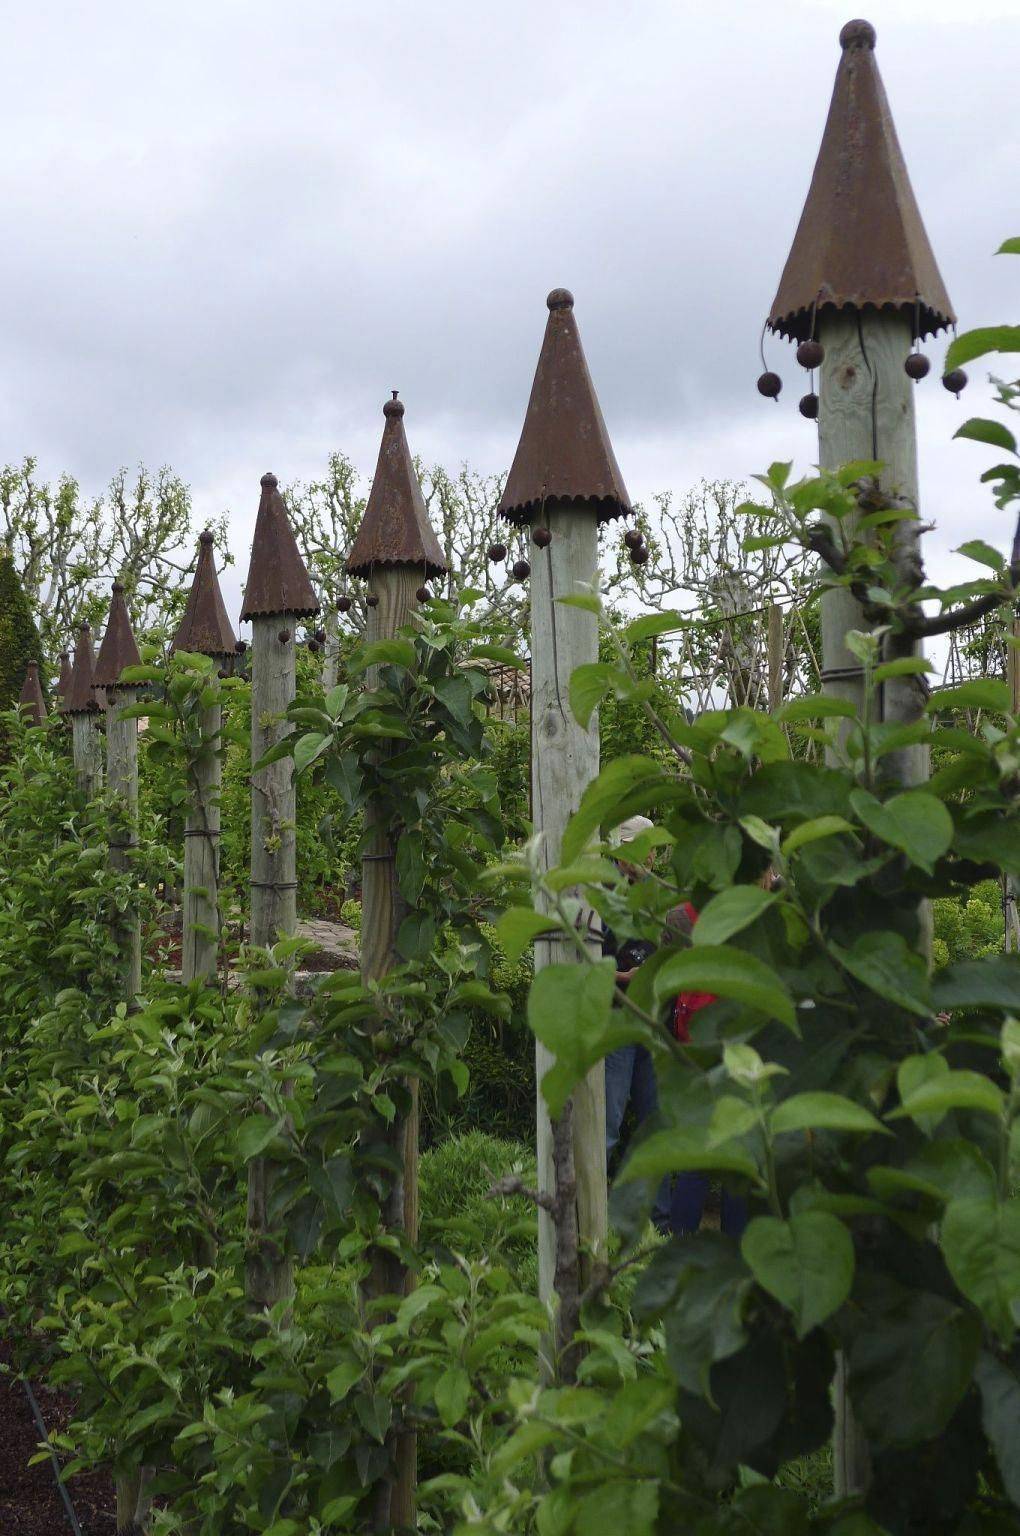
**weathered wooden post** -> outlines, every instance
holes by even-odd
[[[420,590],[427,579],[446,575],[447,567],[436,535],[431,526],[403,427],[404,406],[395,392],[383,407],[384,427],[376,470],[365,512],[347,560],[347,573],[368,580],[367,641],[393,638],[418,608]],[[395,963],[395,938],[406,909],[398,889],[395,866],[395,830],[384,821],[376,804],[366,807],[362,871],[361,974],[367,982],[384,976]],[[390,1128],[403,1176],[394,1180],[382,1215],[386,1231],[402,1231],[413,1244],[418,1231],[418,1106],[417,1083],[413,1083],[411,1113]],[[381,1488],[375,1526],[381,1530],[409,1527],[413,1522],[417,1443],[412,1430],[399,1436],[394,1447],[397,1471],[391,1486]],[[406,1287],[408,1277],[393,1254],[381,1248],[374,1251],[370,1288],[373,1295],[395,1295]],[[372,667],[365,678],[370,688],[377,685],[379,667]]]
[[[38,661],[30,660],[27,664],[26,674],[19,697],[19,710],[28,723],[34,726],[41,726],[47,716],[47,710],[40,683]]]
[[[100,708],[93,693],[93,680],[95,661],[90,625],[83,623],[80,628],[68,690],[63,701],[63,711],[72,721],[72,752],[78,787],[89,799],[101,790],[103,782],[103,749]]]
[[[596,588],[598,524],[630,512],[631,504],[611,445],[580,340],[571,293],[558,288],[548,295],[549,316],[520,441],[498,510],[510,523],[531,528],[535,546],[531,575],[531,714],[533,822],[539,838],[542,868],[558,864],[563,832],[586,787],[599,772],[599,734],[597,716],[583,729],[575,719],[569,703],[569,678],[577,666],[598,661],[598,625],[594,613],[558,603],[559,598]],[[595,1254],[604,1247],[607,1230],[606,1128],[604,1067],[600,1063],[577,1088],[564,1114],[572,1119],[578,1238]],[[554,1059],[546,1048],[536,1043],[538,1180],[540,1192],[555,1196],[554,1133],[540,1086]],[[549,1302],[555,1295],[556,1235],[549,1213],[539,1210],[539,1293]],[[538,939],[534,967],[577,958],[567,947]]]
[[[199,710],[200,743],[195,760],[189,766],[188,803],[184,836],[184,893],[182,923],[182,979],[186,983],[216,974],[220,933],[219,870],[222,705],[218,699]],[[213,534],[207,530],[200,535],[198,559],[184,614],[173,641],[172,650],[209,656],[224,665],[234,654],[236,642],[222,597],[215,567]]]
[[[292,532],[276,476],[268,472],[263,479],[241,619],[252,621],[251,670],[252,837],[251,842],[251,943],[265,949],[296,929],[296,790],[293,780],[293,760],[288,756],[254,772],[254,766],[270,748],[291,734],[293,727],[284,717],[296,693],[296,624],[319,611],[319,604]],[[248,1214],[250,1248],[247,1264],[247,1296],[254,1309],[267,1308],[292,1294],[292,1268],[274,1243],[269,1208],[274,1172],[268,1159],[256,1158],[249,1165]]]
[[[114,582],[107,626],[95,665],[93,690],[104,690],[107,752],[107,782],[115,819],[110,842],[111,866],[124,873],[131,867],[131,851],[137,844],[138,774],[138,718],[122,718],[123,708],[132,706],[138,698],[138,686],[119,682],[124,668],[139,665],[141,660],[133,633],[121,583]],[[126,911],[119,936],[123,965],[125,1001],[131,1006],[141,987],[141,955],[139,915],[136,904]]]
[[[928,371],[924,360],[910,362],[912,343],[953,324],[955,320],[914,196],[875,59],[875,30],[867,21],[850,21],[839,34],[842,53],[826,126],[807,199],[768,322],[771,329],[798,343],[798,361],[822,371],[817,407],[820,465],[831,470],[851,461],[880,460],[882,492],[916,508],[919,503],[913,383]],[[862,708],[864,684],[861,663],[844,642],[848,631],[870,627],[853,594],[836,587],[821,602],[823,689]],[[864,1490],[871,1476],[867,1448],[850,1409],[844,1361],[839,1362],[835,1396],[834,1483],[839,1496]],[[919,718],[927,695],[923,679],[908,674],[884,683],[879,706],[883,720],[905,723]],[[917,783],[929,774],[926,748],[911,747],[886,757],[886,771],[904,784]],[[911,584],[920,568],[920,529],[916,520],[898,523],[898,564]],[[886,660],[923,647],[902,639],[886,642]],[[924,944],[928,921],[922,911],[919,936]]]

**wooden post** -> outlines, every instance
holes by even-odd
[[[298,620],[317,614],[319,605],[291,528],[276,476],[269,472],[261,477],[261,495],[241,618],[252,620],[251,667],[251,746],[253,769],[251,785],[251,940],[254,946],[269,947],[283,936],[293,935],[296,927],[296,794],[291,757],[285,757],[256,772],[253,765],[273,746],[289,737],[293,727],[284,717],[296,694],[296,627]],[[293,1296],[292,1265],[274,1237],[270,1212],[275,1170],[269,1158],[261,1157],[249,1162],[248,1201],[249,1252],[246,1263],[246,1288],[249,1305],[256,1310],[268,1308]]]
[[[766,638],[768,689],[768,709],[774,714],[782,706],[784,689],[785,635],[783,609],[779,604],[769,603],[767,610],[767,631]]]
[[[201,750],[192,768],[184,836],[184,892],[182,926],[182,979],[186,983],[215,976],[219,947],[220,913],[218,896],[220,819],[222,705],[218,702],[200,709]]]
[[[98,795],[103,787],[103,748],[100,710],[93,692],[95,664],[90,625],[82,624],[75,650],[70,685],[62,706],[72,723],[72,755],[78,788],[89,800]]]
[[[138,800],[138,721],[136,717],[122,718],[122,710],[133,705],[138,696],[137,688],[125,687],[106,689],[106,726],[108,789],[114,808],[116,841],[111,841],[110,850],[111,867],[121,872],[130,872],[133,851],[137,844]],[[131,1007],[141,990],[141,946],[140,923],[137,904],[133,903],[125,914],[120,938],[123,965],[125,999]]]
[[[599,739],[597,715],[582,729],[569,704],[569,680],[575,667],[598,661],[598,623],[594,613],[557,603],[557,599],[597,585],[597,524],[588,505],[558,502],[547,507],[544,519],[552,538],[546,549],[536,550],[531,574],[532,740],[532,804],[542,870],[550,869],[559,863],[563,832],[584,791],[599,772]],[[605,1067],[601,1061],[575,1090],[572,1101],[574,1167],[577,1189],[577,1226],[579,1240],[595,1255],[604,1250],[607,1234]],[[540,1086],[555,1059],[546,1047],[536,1041],[538,1187],[541,1192],[555,1197],[554,1131]],[[539,1296],[546,1303],[555,1298],[556,1234],[550,1213],[540,1208],[538,1250]],[[536,973],[549,963],[580,962],[572,948],[538,940],[534,960]]]
[[[366,640],[370,642],[393,638],[415,613],[425,579],[447,574],[443,554],[430,523],[403,427],[404,407],[395,390],[383,407],[384,429],[372,489],[346,564],[348,573],[368,580]],[[395,853],[399,828],[388,824],[378,803],[366,806],[362,882],[361,975],[366,982],[380,980],[395,964],[395,939],[406,908],[396,880]],[[394,1175],[380,1211],[383,1231],[402,1234],[411,1245],[417,1242],[419,1110],[417,1081],[410,1082],[410,1106],[405,1118],[396,1117],[388,1132],[399,1173]],[[402,1427],[388,1439],[394,1465],[392,1476],[379,1481],[375,1494],[373,1528],[380,1532],[414,1528],[418,1438],[413,1428]],[[380,1246],[373,1250],[371,1272],[365,1288],[368,1299],[401,1294],[414,1281],[391,1251]],[[369,667],[366,680],[369,689],[378,685],[378,667]]]

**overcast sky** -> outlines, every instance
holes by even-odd
[[[273,468],[284,483],[317,475],[335,448],[372,473],[388,390],[401,389],[412,450],[452,467],[505,470],[516,445],[553,286],[569,286],[606,419],[633,497],[711,477],[744,478],[777,457],[814,460],[814,430],[795,411],[804,380],[786,343],[767,342],[768,357],[788,386],[778,407],[756,395],[757,342],[803,203],[830,96],[847,5],[824,0],[586,0],[582,3],[367,0],[101,0],[4,2],[0,278],[5,313],[0,370],[0,456],[36,454],[43,474],[72,473],[93,492],[121,465],[168,463],[190,483],[201,516],[230,508],[237,571],[227,579],[228,606],[236,613],[262,470]],[[927,229],[962,326],[1017,319],[1020,261],[991,254],[1004,237],[1019,234],[1020,123],[1014,110],[1020,15],[1017,0],[877,0],[866,13],[878,30],[878,59]],[[940,522],[935,567],[962,537],[1007,538],[978,476],[992,450],[950,440],[956,423],[981,409],[989,393],[979,364],[959,405],[932,376],[919,389],[923,508]],[[938,366],[946,338],[926,346]]]

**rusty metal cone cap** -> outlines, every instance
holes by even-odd
[[[93,693],[93,680],[95,669],[95,657],[90,626],[82,623],[74,652],[70,684],[63,703],[63,711],[68,714],[85,713],[98,711],[99,707]]]
[[[60,652],[60,659],[61,665],[56,690],[58,699],[61,704],[66,697],[71,683],[72,670],[69,652]]]
[[[224,603],[215,567],[213,534],[207,530],[200,535],[198,561],[183,617],[173,640],[171,649],[217,657],[234,655],[236,641]]]
[[[124,667],[139,665],[141,660],[133,632],[125,600],[123,585],[114,582],[106,630],[96,660],[92,683],[93,688],[111,688],[117,685]]]
[[[548,297],[549,316],[522,433],[499,507],[500,515],[518,526],[529,523],[547,501],[588,502],[600,523],[630,512],[632,506],[608,434],[585,357],[573,309],[573,296],[565,289],[555,289]]]
[[[768,320],[769,328],[793,340],[810,336],[815,308],[891,308],[907,316],[917,338],[935,333],[955,323],[955,317],[917,206],[875,57],[876,30],[866,20],[848,22],[839,34],[842,51],[826,125],[805,206]]]
[[[40,726],[48,715],[40,683],[38,664],[35,660],[28,662],[26,674],[19,697],[19,706],[28,715],[31,725]]]
[[[375,566],[409,565],[424,569],[427,577],[444,576],[448,569],[437,537],[431,525],[409,449],[403,422],[404,404],[394,395],[383,407],[385,422],[376,470],[362,522],[355,537],[346,564],[347,571],[352,575],[367,576]]]
[[[299,617],[313,616],[319,612],[320,606],[288,518],[284,501],[275,474],[267,473],[261,479],[262,492],[256,522],[241,619],[289,614]]]

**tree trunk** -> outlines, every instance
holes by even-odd
[[[252,773],[251,906],[251,943],[264,949],[273,945],[279,937],[293,934],[296,927],[296,800],[292,758],[286,757]],[[271,746],[292,733],[292,725],[283,717],[296,693],[295,620],[290,614],[254,618],[251,651],[252,720],[251,745],[253,766]],[[260,1156],[249,1163],[248,1202],[249,1251],[246,1268],[246,1287],[249,1304],[258,1311],[293,1296],[292,1263],[282,1255],[273,1235],[270,1211],[275,1173],[270,1159]]]
[[[182,975],[185,983],[214,976],[217,968],[220,925],[218,893],[220,817],[221,760],[219,755],[223,708],[218,702],[201,710],[202,752],[191,769],[184,849],[184,897],[182,951]]]
[[[107,689],[106,728],[108,783],[114,818],[110,847],[111,866],[120,873],[131,870],[131,853],[137,844],[138,784],[138,722],[136,718],[119,719],[120,711],[134,703],[138,693],[132,688]],[[131,1008],[141,989],[141,954],[140,925],[137,903],[132,903],[118,924],[118,943],[121,950],[125,1000]]]
[[[599,732],[595,715],[585,730],[576,721],[569,703],[569,678],[578,665],[598,661],[598,628],[595,614],[555,601],[597,585],[597,523],[588,505],[555,502],[547,507],[545,521],[553,537],[546,549],[535,549],[531,579],[532,755],[532,804],[542,869],[549,869],[559,862],[563,831],[584,791],[599,772]],[[599,1063],[576,1088],[571,1102],[578,1238],[594,1255],[604,1250],[607,1233],[605,1082],[603,1063]],[[536,1042],[538,1189],[555,1200],[557,1192],[553,1129],[541,1090],[541,1082],[555,1060],[547,1048]],[[557,1269],[556,1228],[549,1210],[539,1208],[539,1295],[546,1303],[554,1298]],[[535,968],[577,958],[572,949],[539,938],[535,948]]]

